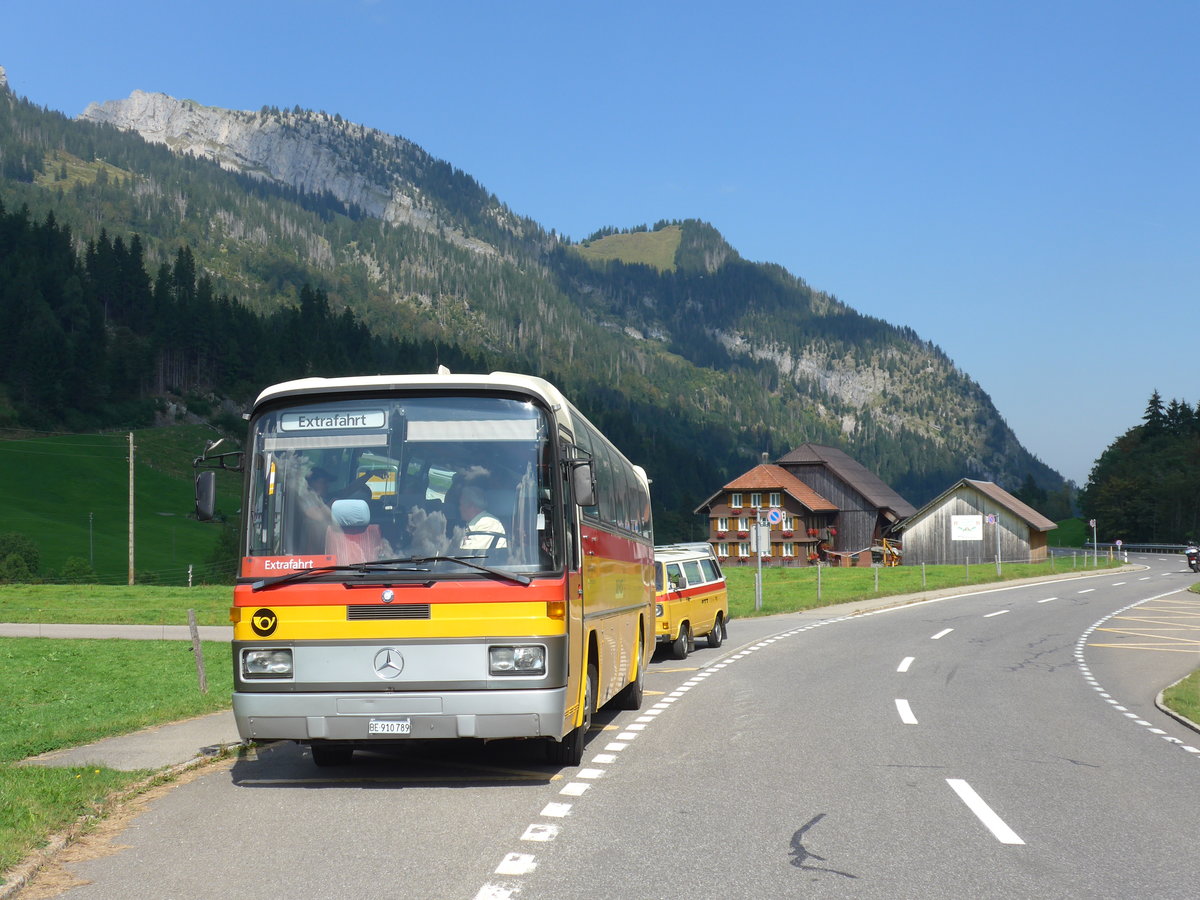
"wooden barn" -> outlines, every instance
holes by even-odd
[[[1001,562],[1033,562],[1047,559],[1048,535],[1057,525],[992,482],[963,479],[914,514],[901,525],[905,564],[961,564],[994,562],[998,555]]]
[[[874,474],[842,451],[832,447],[806,443],[777,460],[777,464],[839,508],[836,520],[838,550],[855,553],[879,546],[899,523],[916,512],[913,506]]]

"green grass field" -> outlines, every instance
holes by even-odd
[[[228,707],[232,680],[228,644],[203,644],[209,693],[200,694],[190,644],[178,641],[69,640],[0,638],[0,695],[7,701],[0,705],[0,873],[11,868],[56,832],[69,826],[81,816],[99,812],[108,796],[150,776],[150,772],[122,772],[100,767],[49,768],[17,766],[16,762],[34,755]]]
[[[0,585],[0,622],[17,623],[187,625],[187,611],[195,608],[198,625],[228,625],[233,586],[172,587],[112,585],[19,585]]]
[[[34,436],[0,441],[0,480],[6,487],[0,499],[0,533],[18,532],[34,541],[41,554],[40,575],[53,577],[71,557],[90,562],[100,583],[117,584],[128,582],[129,523],[127,434]],[[140,580],[161,584],[186,585],[189,564],[193,566],[194,581],[207,580],[209,559],[217,540],[221,526],[193,519],[193,476],[191,462],[214,432],[203,426],[176,426],[135,432],[135,568]],[[240,505],[240,478],[235,474],[218,476],[219,509],[235,513]]]

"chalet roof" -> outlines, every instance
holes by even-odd
[[[892,511],[898,519],[913,516],[917,511],[912,505],[873,473],[839,449],[806,442],[776,461],[780,465],[823,465],[858,492],[875,507]]]
[[[727,491],[757,491],[766,492],[778,490],[789,495],[813,512],[836,512],[839,508],[796,477],[781,466],[764,463],[754,467],[725,485],[696,509],[695,513],[700,513],[708,509],[721,494]]]
[[[980,492],[1024,521],[1034,530],[1044,532],[1058,528],[1057,524],[1047,518],[994,483],[963,478],[908,518],[913,519],[941,505],[945,499],[961,487],[968,486]],[[908,527],[908,520],[901,527]]]

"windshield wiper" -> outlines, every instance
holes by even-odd
[[[529,585],[533,580],[528,576],[474,562],[473,560],[486,558],[486,555],[464,556],[435,555],[423,557],[411,557],[382,561],[383,564],[403,564],[418,565],[437,562],[454,562],[499,578],[523,585]]]
[[[405,562],[404,560],[382,560],[367,563],[315,566],[272,578],[266,578],[256,581],[251,584],[252,591],[256,592],[286,583],[305,579],[312,576],[334,572],[346,571],[364,575],[374,571],[419,571],[415,569],[395,569],[393,564]]]
[[[403,566],[416,566],[436,562],[455,562],[496,577],[523,585],[531,584],[532,579],[526,576],[471,561],[487,557],[481,556],[468,557],[436,555],[424,557],[411,557],[381,560],[355,564],[315,566],[272,578],[261,579],[252,583],[251,590],[256,592],[290,582],[302,580],[317,575],[343,571],[364,575],[372,572],[429,571],[428,569],[399,568]]]

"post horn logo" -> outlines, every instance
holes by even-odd
[[[264,608],[256,611],[251,618],[251,625],[254,633],[262,637],[267,637],[275,632],[278,622],[278,617],[273,611]]]

